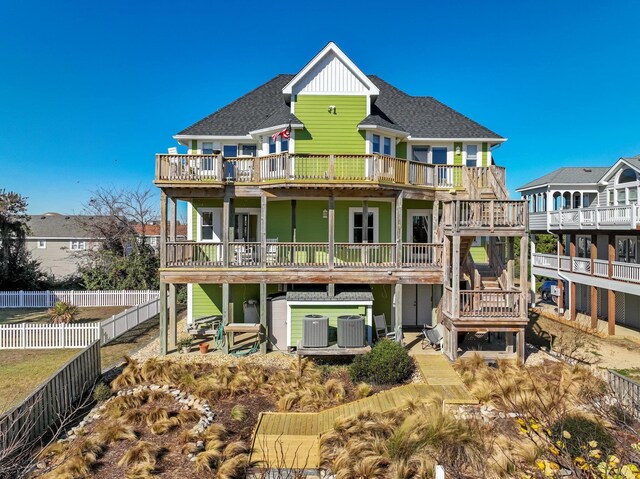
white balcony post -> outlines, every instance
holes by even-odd
[[[534,260],[535,253],[536,249],[535,235],[531,235],[530,248],[530,265],[531,263],[530,284],[531,306],[535,308],[536,300],[536,285],[535,276],[533,272]]]

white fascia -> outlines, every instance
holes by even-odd
[[[484,142],[497,144],[506,142],[509,138],[502,138],[498,139],[492,138],[432,138],[412,137],[410,134],[407,138],[407,141],[426,142],[434,141],[447,142]]]
[[[289,126],[287,122],[286,124],[283,124],[266,128],[250,131],[250,135],[254,136],[261,135],[278,132]],[[291,129],[304,129],[304,124],[292,123],[291,125]]]
[[[400,136],[404,138],[409,137],[409,133],[401,130],[397,130],[390,128],[381,126],[373,125],[368,125],[359,125],[357,129],[364,130],[379,131],[383,133],[387,133],[396,136]]]
[[[232,141],[237,140],[251,140],[252,138],[250,134],[245,135],[234,135],[236,136],[228,135],[175,135],[173,138],[179,141],[184,140],[228,140]]]
[[[637,167],[627,162],[624,158],[620,158],[605,174],[599,182],[598,184],[604,186],[608,185],[608,184],[611,179],[617,172],[618,166],[625,165],[635,170],[636,171],[640,171]]]

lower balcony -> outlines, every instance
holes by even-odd
[[[167,242],[166,247],[166,268],[262,268],[306,270],[368,270],[391,269],[426,270],[441,270],[442,245],[430,243],[404,243],[400,245],[401,255],[396,255],[397,243],[335,243],[332,249],[329,243],[267,242],[264,248],[260,242],[241,242],[229,243],[228,252],[225,256],[224,243],[181,241],[183,242]]]
[[[569,209],[554,211],[529,213],[529,225],[531,231],[560,230],[614,230],[635,229],[640,223],[640,205],[622,205],[618,206],[611,206]]]
[[[640,285],[640,264],[612,261],[597,259],[584,258],[535,253],[533,256],[532,268],[534,268],[534,274],[539,274],[543,275],[558,271],[575,274],[585,277],[592,277],[633,284],[634,285]]]
[[[450,286],[445,286],[442,306],[444,314],[453,320],[482,322],[510,320],[521,321],[527,305],[523,304],[521,291],[517,290],[508,291],[488,290],[463,290],[458,292],[457,307],[454,303],[454,292]]]

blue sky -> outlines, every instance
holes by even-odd
[[[279,73],[295,73],[331,39],[365,72],[378,75],[412,95],[431,95],[509,139],[495,154],[498,164],[508,167],[508,186],[512,191],[524,183],[559,166],[612,164],[619,156],[640,154],[640,36],[637,32],[640,2],[559,1],[515,2],[474,1],[376,2],[353,4],[344,1],[302,2],[176,2],[158,1],[62,2],[0,1],[4,27],[0,31],[0,186],[29,196],[30,212],[80,212],[92,188],[115,186],[133,187],[153,181],[155,153],[175,145],[172,135]]]

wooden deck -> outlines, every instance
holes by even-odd
[[[442,397],[445,404],[477,404],[477,400],[473,398],[447,359],[441,353],[427,352],[417,352],[412,354],[426,384],[410,384],[394,388],[357,401],[345,404],[316,413],[262,413],[257,423],[253,439],[251,461],[256,461],[259,467],[290,468],[302,469],[319,467],[320,461],[319,445],[321,436],[332,430],[334,422],[340,417],[352,417],[363,411],[384,412],[406,407],[408,401],[427,401],[435,395]]]

